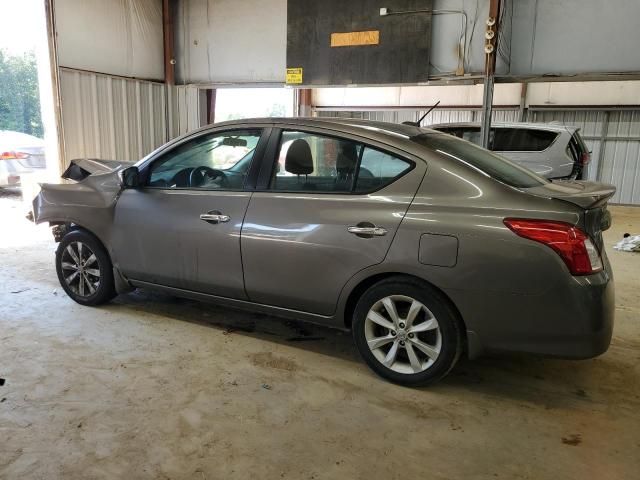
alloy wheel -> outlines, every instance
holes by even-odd
[[[79,241],[75,241],[68,244],[64,250],[61,259],[61,266],[65,283],[75,294],[81,297],[88,297],[94,294],[99,287],[101,278],[100,264],[95,254],[87,244]]]
[[[425,305],[411,297],[402,295],[390,295],[376,302],[368,312],[365,321],[365,338],[370,349],[375,358],[384,366],[398,373],[411,374],[423,372],[432,366],[439,356],[442,345],[442,337],[439,324],[435,316]]]

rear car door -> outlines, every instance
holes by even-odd
[[[115,211],[113,246],[118,267],[129,279],[232,298],[246,299],[244,288],[240,250],[240,229],[249,201],[270,129],[257,126],[212,131],[191,137],[153,159],[140,168],[141,188],[124,190],[118,200]]]
[[[246,290],[250,301],[323,315],[330,315],[334,313],[340,291],[350,278],[360,270],[383,261],[398,227],[404,216],[426,171],[426,162],[410,157],[396,149],[325,129],[309,128],[275,130],[271,138],[256,190],[249,204],[242,229],[241,245]]]

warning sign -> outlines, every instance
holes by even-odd
[[[303,84],[303,68],[286,68],[286,84]]]

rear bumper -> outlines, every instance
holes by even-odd
[[[468,327],[469,354],[472,358],[489,351],[520,352],[575,359],[591,358],[606,352],[610,344],[613,329],[615,309],[615,296],[613,279],[608,262],[605,258],[605,270],[594,275],[572,278],[570,282],[565,282],[550,289],[543,295],[517,295],[486,293],[476,297],[470,302],[463,302],[464,308],[460,310]]]

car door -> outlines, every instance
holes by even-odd
[[[240,231],[268,134],[269,128],[248,127],[212,131],[194,136],[161,153],[140,168],[141,188],[123,190],[115,209],[113,246],[118,267],[129,279],[232,298],[246,299],[244,288],[240,250]]]
[[[426,164],[421,159],[412,159],[392,148],[320,129],[275,129],[263,164],[257,190],[252,197],[245,217],[241,242],[246,291],[251,301],[323,315],[333,315],[341,289],[348,280],[360,270],[383,261],[399,225],[426,171]]]

